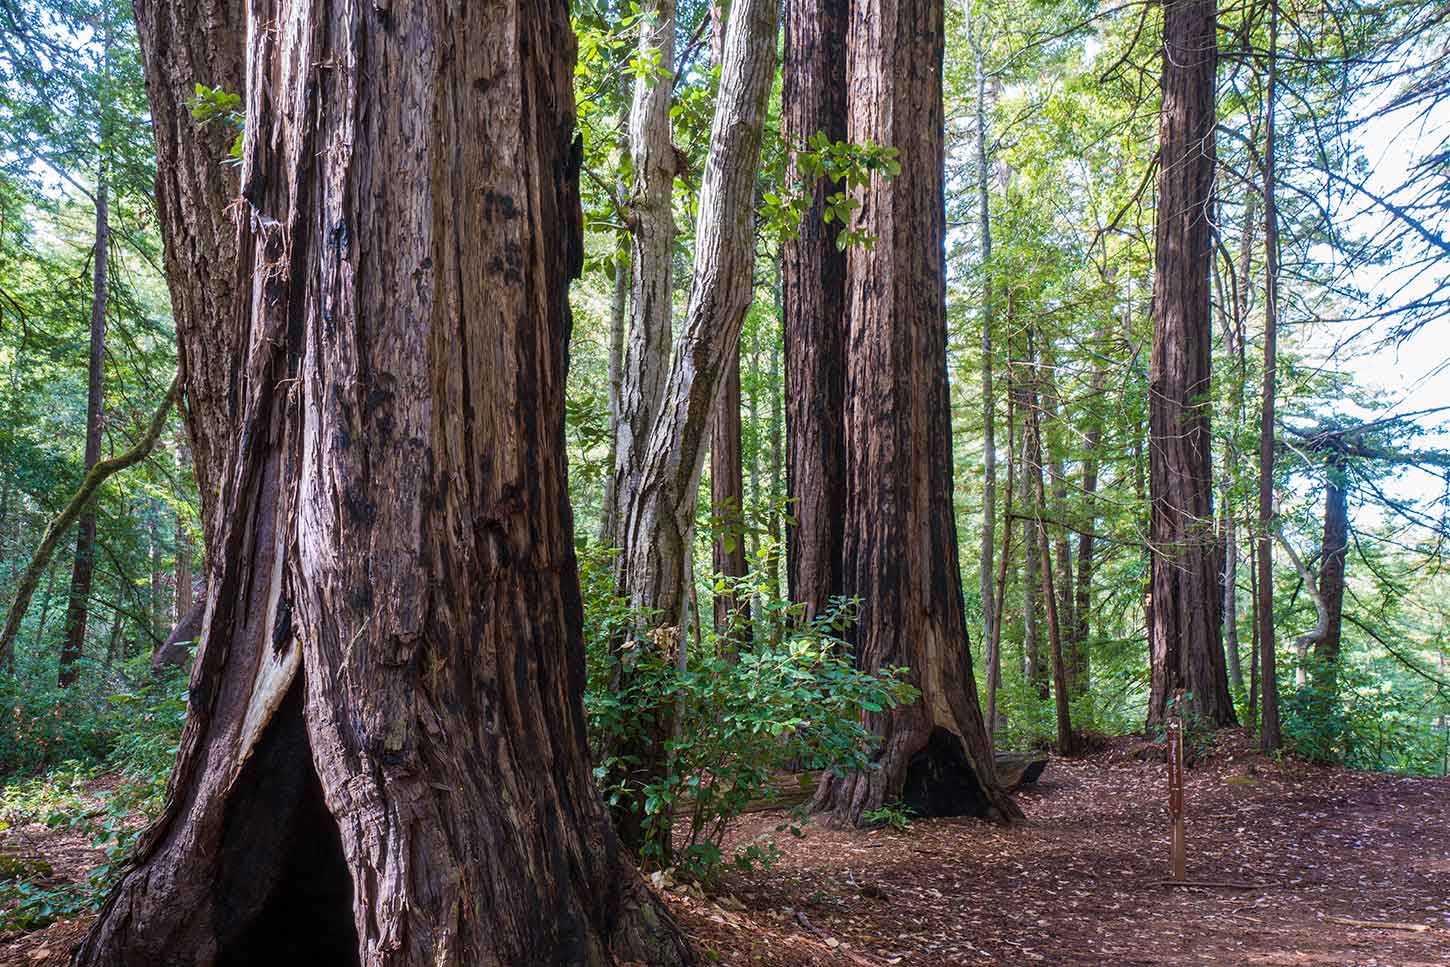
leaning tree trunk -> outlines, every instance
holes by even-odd
[[[487,9],[437,1],[394,10],[323,1],[285,9],[260,0],[251,6],[238,315],[247,350],[237,381],[238,428],[218,502],[212,593],[192,682],[189,714],[166,804],[76,956],[79,966],[284,963],[383,965],[690,963],[690,950],[619,851],[589,773],[584,732],[581,614],[567,497],[563,413],[569,327],[567,280],[582,258],[570,82],[573,44],[564,5],[519,0]]]
[[[848,251],[848,361],[845,417],[848,491],[844,554],[846,591],[861,598],[861,613],[852,634],[858,665],[869,672],[902,665],[922,695],[907,706],[865,714],[864,725],[881,740],[876,768],[824,776],[811,807],[841,824],[859,824],[865,813],[899,797],[922,815],[983,815],[1005,820],[1021,815],[998,783],[976,692],[968,646],[953,506],[951,428],[946,360],[944,175],[942,77],[944,14],[942,0],[865,0],[852,8],[849,131],[852,142],[887,145],[899,151],[900,175],[874,178],[859,191],[858,227],[875,241]]]
[[[843,593],[842,566],[846,490],[843,424],[846,363],[844,322],[846,255],[834,242],[840,226],[827,225],[823,217],[828,196],[841,189],[838,183],[813,178],[809,183],[810,207],[803,215],[797,235],[785,241],[782,250],[787,495],[791,520],[787,525],[787,583],[790,600],[804,604],[807,618],[825,609],[830,599]],[[781,109],[783,134],[788,147],[786,182],[793,185],[802,177],[796,156],[818,132],[834,143],[846,139],[846,64],[847,0],[787,0]]]
[[[108,270],[110,233],[108,206],[108,173],[103,161],[95,198],[95,225],[93,259],[93,286],[89,333],[88,389],[84,454],[84,468],[88,475],[100,460],[104,395],[105,342],[109,286]],[[84,653],[96,543],[96,515],[93,504],[87,504],[78,521],[75,553],[58,668],[58,681],[61,688],[73,684],[78,673],[77,664]]]
[[[660,643],[682,632],[697,500],[711,415],[729,364],[737,355],[740,332],[753,295],[755,186],[758,173],[767,100],[774,71],[777,6],[774,0],[736,0],[727,27],[719,94],[701,186],[691,293],[684,327],[662,393],[662,401],[635,471],[620,475],[616,495],[620,503],[617,569],[619,589],[651,626],[635,629]],[[634,850],[651,843],[662,861],[669,860],[669,811],[647,812],[642,786],[662,779],[667,768],[666,744],[673,731],[673,717],[666,711],[615,754],[631,764],[624,780],[628,790],[615,812],[621,838]]]
[[[1215,726],[1235,722],[1221,639],[1219,581],[1213,517],[1209,419],[1212,315],[1210,289],[1217,44],[1215,6],[1212,0],[1167,0],[1165,7],[1154,296],[1155,318],[1150,385],[1150,481],[1153,566],[1149,724],[1162,722],[1176,693],[1187,693],[1187,707]]]

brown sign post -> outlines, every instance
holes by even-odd
[[[1175,711],[1166,723],[1168,778],[1168,808],[1171,825],[1171,859],[1173,880],[1182,881],[1185,877],[1185,833],[1183,779],[1183,748],[1182,723]]]

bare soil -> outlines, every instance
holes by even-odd
[[[695,939],[703,962],[768,967],[1030,965],[1097,967],[1450,967],[1450,782],[1276,763],[1256,754],[1243,733],[1224,733],[1213,755],[1187,773],[1189,879],[1222,886],[1168,886],[1165,765],[1136,758],[1143,745],[1121,738],[1087,759],[1053,759],[1041,781],[1017,795],[1029,821],[1005,829],[966,819],[917,820],[905,830],[838,831],[811,826],[801,840],[775,830],[787,816],[779,811],[748,814],[731,832],[730,846],[772,839],[786,854],[770,870],[728,874],[707,894],[683,885],[663,891],[667,901]],[[60,967],[87,926],[83,919],[0,940],[0,964]],[[94,858],[71,837],[24,830],[25,845],[49,859],[57,877],[81,878]]]

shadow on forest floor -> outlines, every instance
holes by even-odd
[[[672,890],[668,899],[699,944],[721,963],[778,967],[837,964],[925,967],[1044,964],[1078,967],[1248,967],[1352,966],[1443,967],[1450,964],[1450,782],[1276,763],[1255,753],[1246,732],[1223,733],[1216,754],[1186,774],[1189,880],[1233,885],[1191,888],[1160,885],[1169,872],[1165,765],[1133,756],[1140,744],[1125,736],[1089,759],[1053,759],[1040,782],[1016,794],[1029,823],[1004,830],[971,820],[917,820],[905,831],[842,832],[811,827],[803,840],[774,834],[780,813],[749,814],[733,829],[728,847],[767,837],[786,852],[772,870],[728,875],[715,899]]]
[[[780,810],[747,814],[732,831],[726,848],[769,838],[785,852],[772,870],[727,874],[711,896],[681,886],[664,894],[703,952],[702,963],[795,967],[823,965],[934,967],[1043,964],[1076,967],[1444,967],[1450,964],[1450,782],[1277,763],[1255,754],[1246,733],[1222,734],[1216,754],[1186,774],[1189,879],[1232,886],[1164,888],[1168,849],[1164,764],[1136,758],[1141,743],[1127,736],[1087,759],[1053,759],[1041,781],[1017,794],[1029,822],[1006,830],[968,819],[917,820],[905,830],[839,831],[810,827],[802,840],[774,831],[786,816]],[[85,920],[61,922],[34,933],[0,938],[0,965],[60,967],[87,926]],[[25,833],[61,876],[82,877],[95,858],[66,834]]]

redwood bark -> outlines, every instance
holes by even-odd
[[[942,0],[865,0],[853,6],[849,37],[850,140],[896,147],[902,171],[894,178],[875,177],[859,191],[858,227],[874,238],[872,246],[854,246],[848,254],[848,354],[845,422],[848,486],[844,555],[846,590],[863,602],[853,636],[858,666],[873,672],[889,666],[907,666],[922,695],[910,705],[864,715],[864,725],[881,740],[876,768],[824,777],[811,808],[842,824],[858,824],[864,813],[898,797],[925,815],[976,814],[1004,820],[1021,815],[998,783],[978,701],[969,652],[952,496],[952,455],[946,352],[942,66],[944,36]]]
[[[573,40],[563,3],[517,0],[487,9],[435,0],[396,9],[323,0],[295,7],[259,0],[252,4],[237,315],[246,350],[235,383],[238,427],[218,498],[213,578],[178,761],[165,806],[77,954],[77,965],[349,964],[386,965],[692,963],[688,947],[620,852],[589,774],[584,731],[580,605],[565,477],[564,393],[570,323],[566,287],[582,256],[572,95]]]
[[[108,275],[110,240],[108,201],[107,166],[102,162],[95,199],[92,300],[89,327],[88,387],[84,465],[87,476],[99,461],[104,409],[104,373],[106,328],[109,287]],[[93,505],[87,504],[78,523],[75,553],[58,668],[58,683],[62,688],[73,684],[78,674],[77,663],[84,653],[96,544],[96,515]]]
[[[133,0],[157,151],[156,200],[177,342],[185,418],[200,502],[204,546],[208,551],[218,543],[216,507],[238,419],[237,378],[243,338],[238,326],[237,230],[229,208],[237,194],[237,167],[226,163],[235,132],[219,121],[200,122],[191,114],[197,83],[239,95],[244,88],[243,47],[247,28],[241,0]]]
[[[846,501],[846,457],[844,440],[846,255],[834,242],[840,226],[827,225],[822,218],[827,197],[840,189],[839,184],[816,178],[806,185],[811,201],[797,232],[782,248],[787,493],[791,518],[786,527],[788,593],[792,601],[804,603],[807,618],[823,610],[831,598],[843,594],[842,555]],[[818,132],[835,142],[846,140],[846,44],[848,0],[787,0],[781,108],[783,135],[790,151],[785,182],[794,186],[802,177],[796,156]]]
[[[1151,544],[1153,559],[1149,724],[1161,723],[1176,692],[1186,692],[1188,708],[1213,726],[1235,722],[1221,639],[1219,584],[1212,498],[1210,436],[1212,316],[1210,286],[1217,41],[1214,3],[1209,0],[1166,0],[1165,7],[1154,294],[1155,317],[1150,396],[1150,442]]]

